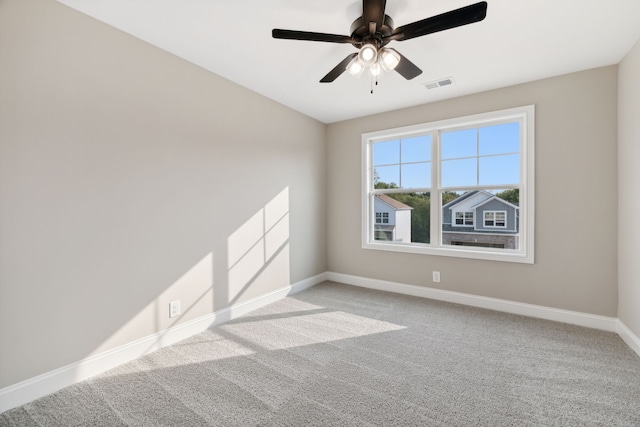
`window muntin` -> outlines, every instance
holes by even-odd
[[[363,248],[508,261],[533,263],[534,166],[533,141],[534,106],[530,106],[378,132],[363,134],[363,213]],[[412,241],[375,242],[372,226],[375,221],[372,210],[373,199],[377,193],[410,200],[416,192],[423,196],[422,214],[423,234],[430,237],[421,241]],[[449,212],[448,227],[444,223],[447,203],[468,192],[486,192],[490,196],[478,197],[478,203],[484,203],[483,207],[469,207]],[[406,167],[414,163],[423,169],[412,171]],[[488,221],[486,227],[484,212],[492,212]],[[429,215],[424,214],[424,206],[429,207]],[[471,236],[472,231],[482,238]]]
[[[520,125],[519,121],[476,127],[462,130],[442,131],[440,135],[442,179],[441,184],[442,188],[468,186],[507,185],[518,185],[520,181]]]
[[[372,147],[372,152],[374,173],[373,178],[375,188],[398,188],[411,189],[430,188],[431,184],[431,135],[422,135],[374,143]]]

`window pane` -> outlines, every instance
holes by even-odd
[[[374,188],[378,189],[381,188],[398,188],[400,181],[400,165],[395,165],[393,166],[382,166],[374,168]]]
[[[478,179],[477,174],[477,158],[472,158],[470,159],[452,160],[442,161],[441,179],[443,187],[470,186],[476,186]]]
[[[484,217],[484,225],[487,226],[493,226],[494,224],[494,213],[492,212],[485,212]]]
[[[373,156],[373,165],[396,164],[400,162],[400,142],[401,141],[397,140],[390,141],[380,142],[372,144]]]
[[[448,132],[443,132],[441,136],[441,155],[442,159],[460,158],[462,157],[477,156],[477,129],[469,129],[467,130]]]
[[[383,224],[374,224],[372,235],[375,240],[393,241],[407,243],[430,243],[430,193],[392,193],[374,196],[374,209],[376,213],[388,212],[388,220]]]
[[[504,124],[484,127],[479,129],[479,137],[480,155],[486,155],[506,153],[516,153],[520,151],[520,127],[518,122],[513,122]]]
[[[508,155],[484,157],[480,157],[480,185],[501,185],[510,184],[517,185],[520,181],[520,156],[516,154],[517,155]]]
[[[401,188],[427,188],[431,186],[431,162],[427,163],[405,164],[401,165]]]
[[[465,225],[473,225],[474,217],[474,213],[472,212],[465,212]]]
[[[420,162],[429,161],[431,156],[431,136],[429,135],[403,139],[401,143],[401,163],[416,162]]]

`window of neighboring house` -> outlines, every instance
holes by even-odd
[[[387,212],[377,212],[376,215],[376,224],[388,224],[389,222],[389,213]]]
[[[506,211],[484,211],[484,227],[506,228]]]
[[[474,224],[474,214],[471,210],[471,212],[463,212],[457,211],[459,212],[455,212],[455,225],[464,226],[473,226]]]
[[[392,232],[390,231],[380,230],[376,230],[375,233],[375,240],[387,241],[391,241],[392,239]]]
[[[492,260],[533,263],[534,189],[534,106],[517,108],[389,130],[368,133],[362,135],[363,187],[363,248]],[[392,199],[397,212],[395,229],[397,237],[392,242],[376,240],[374,224],[382,224],[384,220],[380,212],[374,212],[374,198],[383,194]],[[515,210],[515,223],[514,231],[507,230],[507,210]],[[475,209],[482,209],[485,213],[479,216],[476,226],[474,215]],[[485,228],[501,228],[506,230],[494,231]],[[455,227],[469,227],[464,230]]]

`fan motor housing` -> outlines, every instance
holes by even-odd
[[[382,38],[390,35],[393,31],[394,27],[394,23],[391,17],[384,15],[383,25],[379,27],[375,24],[374,28],[374,32],[371,31],[370,24],[365,22],[362,16],[356,19],[352,24],[350,29],[352,38],[356,40],[356,41],[352,43],[355,47],[361,47],[366,42],[372,39],[376,41],[376,45],[379,47],[382,41]]]

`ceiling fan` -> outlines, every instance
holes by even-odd
[[[349,55],[320,80],[321,84],[332,82],[344,72],[348,70],[352,75],[359,77],[367,67],[371,78],[377,82],[377,77],[383,70],[395,70],[406,79],[410,80],[421,74],[422,70],[394,49],[385,47],[390,41],[402,41],[461,26],[481,21],[486,17],[487,2],[483,1],[409,24],[395,28],[393,20],[385,12],[386,0],[363,0],[363,14],[351,24],[351,36],[292,30],[272,29],[272,38],[283,39],[339,43],[350,43],[360,51]]]

